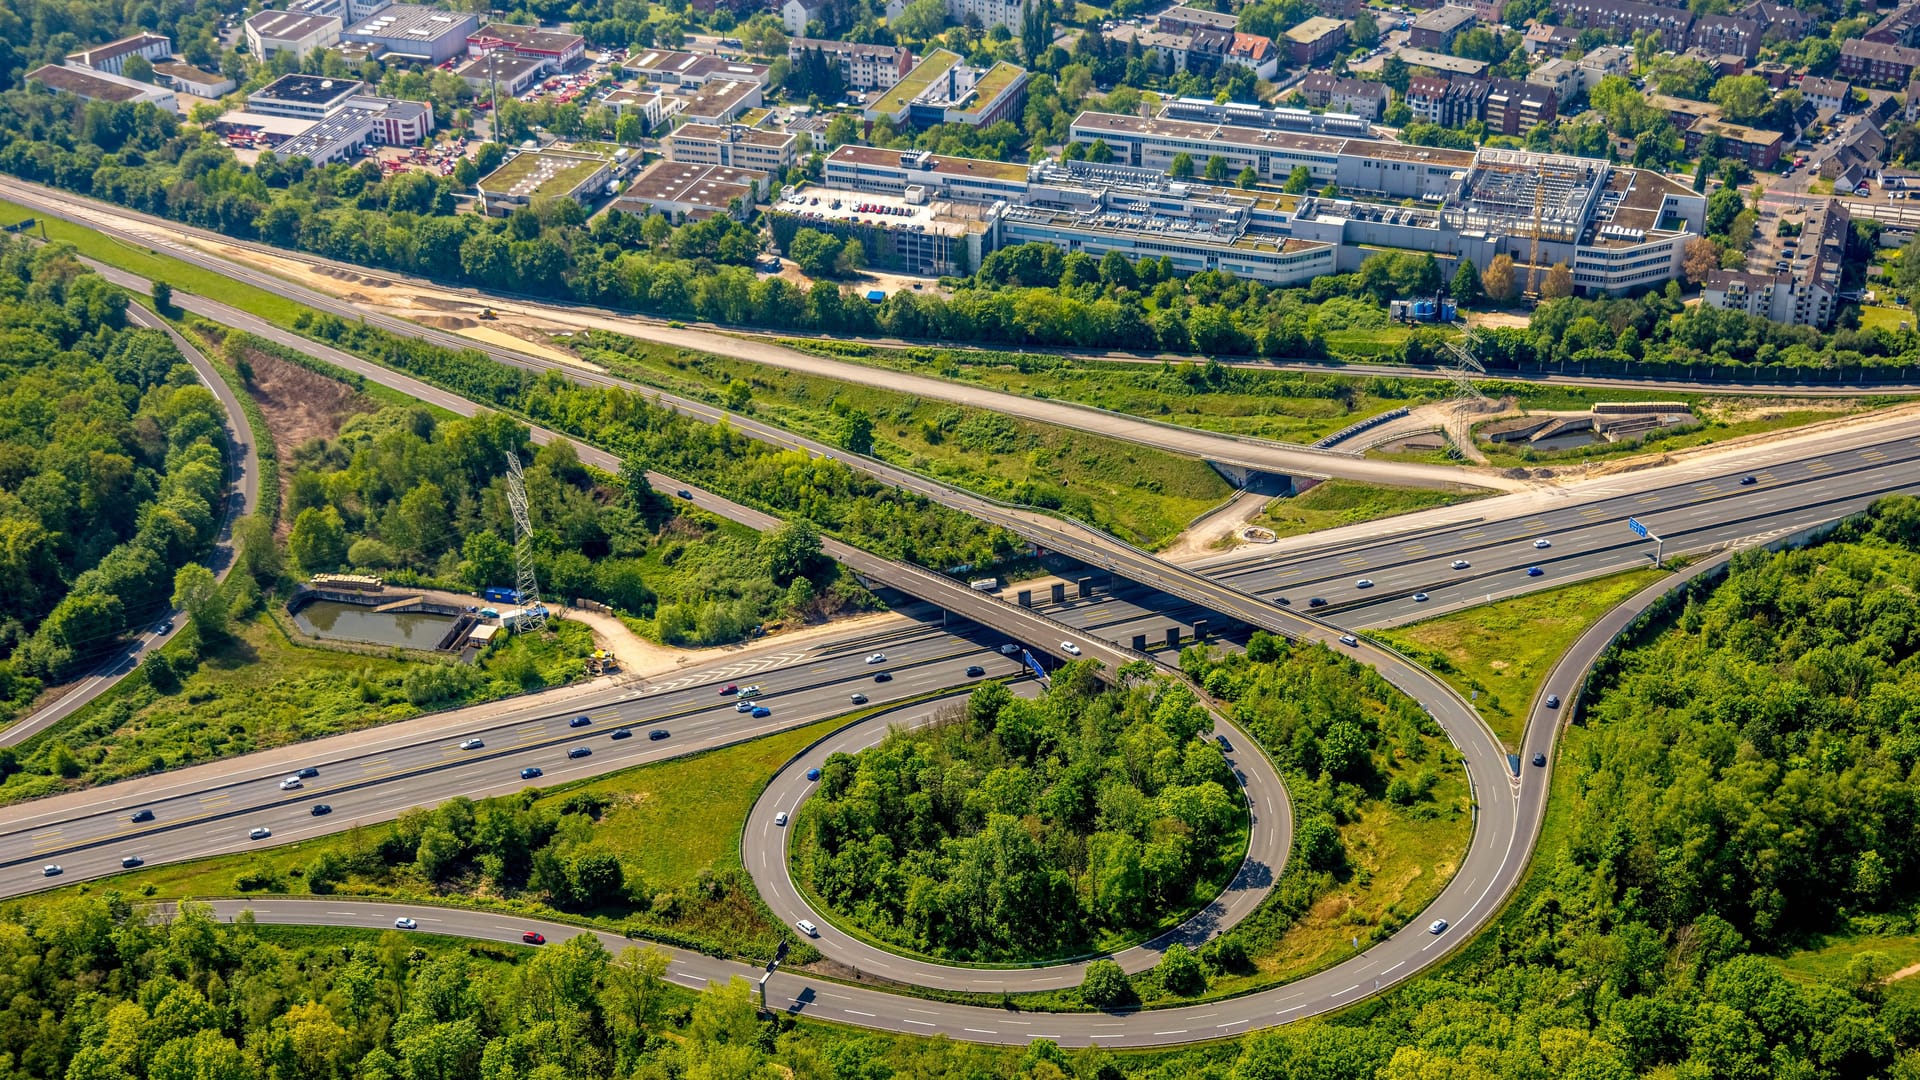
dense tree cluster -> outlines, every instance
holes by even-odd
[[[81,267],[66,247],[35,250],[18,240],[0,247],[0,592],[7,600],[0,607],[0,704],[21,688],[15,675],[63,677],[96,658],[127,628],[164,610],[174,590],[175,571],[205,551],[218,528],[225,481],[223,411],[162,333],[127,326],[124,293]]]
[[[798,863],[806,883],[844,916],[876,937],[934,955],[973,960],[1029,958],[1085,951],[1103,935],[1148,929],[1179,915],[1225,883],[1238,862],[1245,806],[1218,750],[1200,736],[1211,726],[1205,709],[1183,685],[1165,680],[1100,693],[1088,661],[1056,672],[1052,690],[1038,700],[1016,698],[1000,683],[985,684],[943,722],[911,733],[895,731],[879,746],[856,755],[835,754],[824,765],[819,791],[804,811]]]
[[[882,484],[837,461],[773,448],[723,424],[707,424],[655,403],[641,393],[576,385],[557,373],[536,374],[496,363],[475,352],[459,353],[326,316],[302,317],[297,324],[316,336],[485,403],[522,414],[532,420],[618,452],[637,472],[641,463],[790,518],[802,518],[877,553],[939,569],[960,565],[989,565],[1011,559],[1023,546],[1015,535]]]
[[[506,454],[527,456],[529,433],[525,425],[499,412],[441,422],[423,407],[395,407],[351,419],[335,439],[315,440],[289,454],[288,551],[303,572],[328,572],[344,568],[475,591],[514,581],[513,528],[505,496]],[[737,640],[775,615],[827,615],[849,601],[832,562],[817,560],[797,574],[777,566],[754,537],[675,514],[675,506],[652,490],[642,474],[607,479],[581,465],[572,443],[559,441],[537,449],[526,469],[539,579],[554,598],[598,600],[637,618],[654,620],[661,641],[707,646]]]

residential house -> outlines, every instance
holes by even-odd
[[[1391,97],[1390,89],[1384,84],[1376,81],[1336,77],[1327,73],[1317,72],[1308,75],[1300,84],[1300,89],[1312,107],[1353,114],[1377,121],[1382,117]]]
[[[1920,67],[1920,49],[1857,39],[1849,39],[1842,43],[1838,67],[1839,74],[1849,80],[1876,85],[1903,86],[1912,81],[1915,70]]]
[[[1312,67],[1326,62],[1348,41],[1347,26],[1341,20],[1325,17],[1312,17],[1286,31],[1293,64],[1297,66]]]
[[[1422,12],[1413,19],[1409,33],[1408,43],[1414,47],[1443,52],[1450,51],[1456,38],[1475,23],[1476,17],[1471,8],[1448,5]]]

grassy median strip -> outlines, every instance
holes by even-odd
[[[988,497],[1068,514],[1142,546],[1159,547],[1174,539],[1190,521],[1222,502],[1233,490],[1221,475],[1201,460],[1059,426],[941,402],[881,388],[596,332],[588,346],[569,340],[586,357],[643,384],[739,411],[818,440],[863,452]]]
[[[1299,495],[1273,500],[1259,522],[1282,537],[1291,536],[1386,518],[1416,511],[1453,505],[1485,495],[1485,490],[1408,488],[1347,480],[1329,480],[1318,483]]]
[[[152,280],[163,280],[181,290],[226,303],[282,325],[289,325],[302,306],[271,293],[147,248],[127,244],[94,229],[55,218],[20,205],[0,199],[0,224],[13,224],[32,217],[37,223],[34,235],[44,234],[48,241],[70,243],[83,255]]]
[[[1465,609],[1395,629],[1371,633],[1429,667],[1470,700],[1510,752],[1520,745],[1533,699],[1553,665],[1589,627],[1624,600],[1664,576],[1666,572],[1649,568],[1624,572]]]

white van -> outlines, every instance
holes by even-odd
[[[808,920],[802,919],[796,922],[796,927],[804,934],[809,937],[818,938],[819,934],[818,928]]]
[[[281,790],[285,791],[298,789],[302,787],[302,782],[300,777],[296,776],[288,776],[280,782],[279,786]]]

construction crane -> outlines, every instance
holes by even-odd
[[[1527,297],[1537,302],[1540,298],[1539,267],[1540,237],[1543,221],[1544,198],[1546,187],[1543,169],[1540,182],[1536,183],[1532,222],[1532,231],[1528,263],[1529,267],[1528,287],[1526,291]]]

